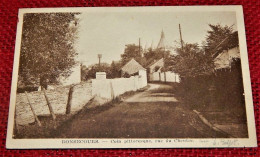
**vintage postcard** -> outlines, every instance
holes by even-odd
[[[69,148],[153,148],[230,147],[256,147],[257,145],[250,77],[242,6],[170,6],[168,7],[117,7],[77,8],[47,8],[19,9],[19,23],[18,21],[8,124],[6,147],[10,149]]]

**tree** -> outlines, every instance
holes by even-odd
[[[139,46],[138,46],[134,44],[129,44],[127,45],[126,46],[124,52],[121,56],[121,60],[123,65],[127,63],[127,62],[133,58],[138,62],[141,63],[142,61],[142,56],[141,51],[142,53],[142,49],[141,46],[139,50]]]
[[[206,41],[204,41],[203,47],[205,52],[211,54],[215,53],[218,50],[215,48],[219,47],[219,46],[223,40],[228,38],[233,32],[233,28],[231,25],[230,27],[226,25],[227,26],[222,26],[219,24],[215,25],[209,24],[210,30],[207,31]]]
[[[117,78],[121,77],[120,69],[121,67],[121,63],[119,62],[112,61],[111,66],[110,64],[110,68],[111,78]]]
[[[195,77],[201,75],[209,74],[214,71],[214,64],[212,59],[213,58],[203,53],[202,49],[200,49],[197,43],[193,44],[185,43],[184,44],[183,48],[177,47],[175,51],[179,54],[175,56],[171,56],[168,60],[167,59],[165,65],[166,63],[167,70],[171,70],[179,74],[183,78],[191,77]]]
[[[153,61],[158,60],[162,58],[167,59],[170,55],[170,51],[162,49],[162,48],[155,49],[149,48],[147,52],[145,54],[144,52],[144,57],[146,61],[146,65],[148,65],[152,63]]]
[[[95,64],[90,66],[86,69],[85,70],[85,76],[84,74],[85,80],[92,79],[96,78],[96,72],[104,72],[106,73],[106,77],[110,79],[114,78],[118,78],[121,77],[120,69],[121,67],[121,62],[116,62],[114,60],[111,64],[105,63],[101,63],[99,67],[99,64]]]
[[[23,80],[27,85],[33,84],[37,84],[40,78],[40,84],[46,86],[48,80],[52,82],[56,82],[60,76],[68,77],[71,73],[70,69],[76,64],[75,57],[77,54],[74,48],[74,44],[77,37],[77,23],[79,19],[77,17],[78,13],[28,13],[24,15],[23,26],[21,49],[19,69],[19,78]]]
[[[207,31],[206,41],[203,42],[203,46],[204,47],[200,48],[197,43],[193,44],[188,43],[184,43],[183,48],[179,47],[174,48],[178,55],[172,56],[166,61],[166,65],[168,65],[170,70],[173,70],[174,72],[179,73],[181,77],[185,78],[186,77],[194,77],[203,75],[207,75],[213,73],[215,69],[214,60],[215,57],[224,50],[238,46],[238,37],[237,32],[233,32],[233,27],[224,26],[224,27],[218,24],[216,25],[209,24],[210,29],[211,30]]]
[[[111,74],[110,69],[110,65],[106,63],[101,63],[100,65],[98,64],[91,65],[88,69],[88,71],[86,73],[86,80],[91,79],[97,78],[96,77],[96,72],[106,72],[107,79],[108,78],[110,78]]]
[[[82,65],[81,63],[81,79],[82,81],[86,81],[86,77],[87,73],[88,70],[86,65]]]

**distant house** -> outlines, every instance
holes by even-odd
[[[235,59],[240,58],[240,53],[238,39],[238,32],[234,32],[229,36],[222,40],[218,46],[217,45],[214,51],[216,52],[211,56],[214,58],[215,69],[221,69],[230,68],[231,66],[232,60]]]
[[[148,76],[150,82],[154,81],[167,82],[180,82],[180,78],[178,74],[171,71],[164,71],[163,73],[162,69],[164,66],[164,58],[162,58],[160,59],[156,61],[155,61],[149,65],[148,64],[149,74],[149,78]]]
[[[134,59],[132,59],[124,65],[121,69],[121,76],[127,76],[125,75],[131,76],[137,74],[139,74],[137,73],[141,70],[145,71],[147,70]]]
[[[164,58],[162,58],[153,62],[149,65],[148,66],[150,74],[151,73],[161,71],[161,70],[164,66]]]
[[[235,47],[227,50],[224,50],[222,53],[218,54],[218,55],[214,60],[215,68],[218,69],[229,68],[231,67],[231,63],[233,59],[240,58],[240,54],[239,47]]]
[[[145,68],[141,65],[134,59],[132,59],[124,65],[121,69],[121,77],[131,78],[135,78],[136,81],[135,82],[136,86],[138,84],[142,86],[142,88],[146,86],[147,84],[147,72]]]

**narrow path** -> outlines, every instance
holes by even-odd
[[[150,87],[147,91],[140,93],[139,93],[125,100],[125,102],[129,103],[140,102],[173,102],[177,102],[177,100],[172,93],[168,92],[167,93],[167,89],[168,91],[172,88],[171,87],[167,85],[151,84],[150,83]]]
[[[76,138],[204,138],[225,137],[227,136],[212,129],[203,123],[196,113],[186,108],[175,98],[170,85],[155,84],[151,84],[149,89],[143,92],[138,93],[122,101],[123,102],[101,107],[81,113],[61,128],[59,128],[59,132],[55,134],[55,137]]]

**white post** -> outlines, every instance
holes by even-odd
[[[96,78],[97,80],[101,80],[106,79],[106,73],[104,72],[96,72]]]

